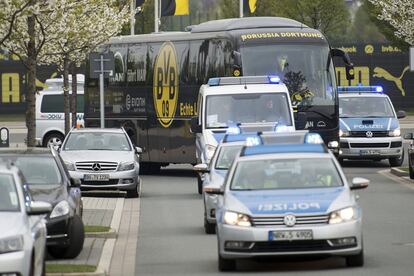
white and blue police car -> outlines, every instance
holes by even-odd
[[[246,140],[259,138],[257,133],[242,134],[238,133],[236,134],[226,134],[218,146],[209,164],[199,164],[194,167],[194,170],[199,173],[205,173],[205,177],[203,179],[203,187],[206,186],[213,187],[217,189],[221,188],[229,168],[233,162],[234,158],[238,155],[242,147],[246,145]],[[218,196],[219,195],[203,192],[204,212],[204,228],[206,234],[214,234],[216,225],[216,215],[215,215]]]
[[[388,159],[391,166],[399,166],[402,164],[404,157],[400,127],[398,119],[405,117],[405,111],[400,111],[396,112],[389,97],[383,93],[383,88],[380,86],[353,86],[351,87],[338,87],[339,95],[340,135],[340,147],[339,160],[348,159],[369,159],[377,161],[384,159]]]
[[[290,255],[331,255],[344,256],[348,266],[362,266],[364,262],[362,234],[362,213],[352,190],[367,188],[369,180],[356,177],[350,185],[335,157],[323,144],[305,143],[309,142],[323,141],[320,137],[316,139],[315,133],[309,133],[302,144],[261,145],[249,147],[243,147],[238,157],[234,160],[222,189],[205,186],[205,192],[221,195],[216,213],[217,221],[218,255],[218,266],[221,271],[236,269],[236,260],[245,258]]]

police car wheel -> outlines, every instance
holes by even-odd
[[[203,182],[199,174],[197,174],[197,180],[198,194],[202,194],[202,182]]]
[[[402,165],[404,158],[404,151],[403,151],[401,156],[396,158],[390,158],[389,161],[391,167],[398,167]]]
[[[215,234],[216,232],[216,225],[213,223],[208,222],[208,221],[205,217],[204,220],[204,225],[205,233],[208,234]]]
[[[362,267],[364,264],[364,259],[363,248],[360,253],[356,255],[348,256],[346,258],[346,265],[349,267]]]
[[[218,267],[220,271],[232,271],[236,269],[236,260],[232,259],[225,259],[220,256],[220,254],[219,253],[218,260]]]

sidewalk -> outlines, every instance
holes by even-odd
[[[70,260],[60,260],[48,259],[47,264],[66,264],[89,265],[98,267],[95,273],[76,273],[77,276],[84,275],[92,275],[101,276],[108,275],[111,258],[113,254],[113,250],[115,245],[116,235],[118,232],[125,200],[121,194],[119,198],[97,197],[92,197],[82,196],[84,209],[83,216],[84,225],[108,226],[112,229],[112,233],[101,235],[103,234],[86,233],[83,250],[77,258]],[[46,274],[49,275],[63,275],[61,274]]]

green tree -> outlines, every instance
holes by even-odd
[[[349,11],[344,1],[342,0],[279,0],[277,1],[267,0],[258,1],[256,16],[278,16],[290,18],[303,23],[308,26],[319,30],[326,35],[333,41],[340,41],[345,39],[347,32],[347,30],[351,24]]]

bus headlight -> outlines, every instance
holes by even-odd
[[[349,132],[345,130],[339,130],[339,137],[348,137],[349,136]]]
[[[354,207],[348,207],[331,213],[330,216],[329,220],[329,224],[336,224],[350,221],[355,219],[356,217],[356,211]]]
[[[399,128],[389,131],[389,136],[392,137],[397,137],[401,136],[401,132]]]
[[[224,223],[230,225],[244,226],[245,227],[251,226],[250,218],[247,215],[229,211],[226,211],[224,214]]]

